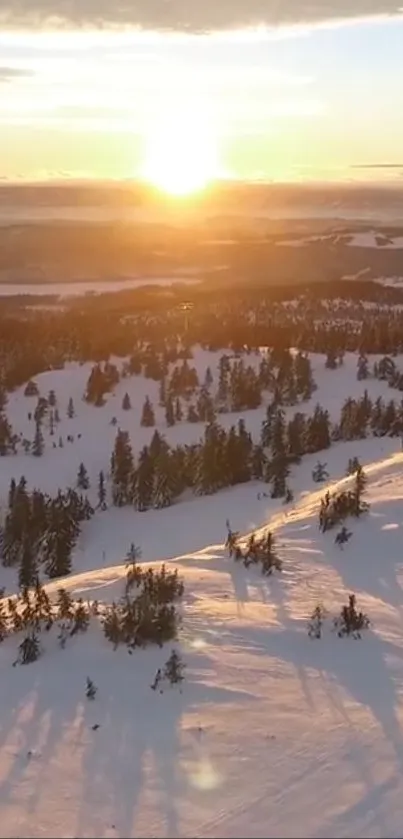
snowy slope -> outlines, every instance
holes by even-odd
[[[401,729],[403,676],[402,611],[402,544],[403,454],[379,456],[380,441],[365,441],[354,449],[366,464],[370,513],[366,519],[351,525],[354,536],[342,552],[334,546],[334,533],[320,534],[317,524],[318,502],[327,487],[313,488],[306,472],[295,508],[266,509],[266,522],[275,533],[283,563],[283,574],[266,580],[256,569],[244,570],[227,557],[220,538],[211,545],[207,529],[204,548],[170,560],[185,580],[182,630],[178,644],[188,668],[182,695],[174,688],[154,693],[148,686],[171,650],[147,648],[130,656],[122,648],[114,652],[95,627],[60,651],[52,638],[45,641],[46,654],[32,666],[12,668],[16,642],[12,639],[0,645],[0,837],[13,837],[180,837],[401,837],[403,820],[403,742]],[[319,642],[307,638],[306,619],[320,600],[335,615],[352,590],[373,624],[362,640],[340,639],[328,628]],[[88,571],[66,579],[65,585],[78,596],[108,601],[119,596],[125,569],[119,565]],[[350,452],[346,444],[330,452],[338,455],[339,473],[334,460],[331,474],[342,474]],[[232,505],[233,527],[248,530],[242,523],[242,496]],[[83,696],[87,675],[98,685],[98,695],[92,704]],[[247,499],[250,486],[239,489]]]

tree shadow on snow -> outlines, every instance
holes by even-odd
[[[105,828],[114,829],[109,835],[130,837],[141,835],[146,823],[148,835],[156,834],[174,839],[181,836],[180,804],[189,783],[184,767],[184,748],[191,749],[197,761],[199,745],[196,738],[188,738],[184,727],[184,716],[197,711],[206,703],[232,703],[240,698],[244,701],[248,694],[213,687],[200,681],[194,681],[188,673],[181,693],[177,686],[163,686],[163,693],[146,688],[139,700],[134,696],[118,694],[111,688],[101,712],[95,715],[100,726],[85,753],[82,773],[83,781],[81,805],[76,832],[76,836],[89,835],[98,836],[105,835]],[[151,798],[152,820],[147,817]],[[95,713],[95,703],[88,711]],[[199,664],[204,657],[198,655]]]
[[[349,713],[350,704],[344,692],[371,712],[392,749],[399,767],[399,771],[403,771],[403,735],[398,715],[400,692],[403,687],[403,650],[391,643],[381,640],[371,630],[366,631],[361,641],[348,638],[339,639],[336,634],[317,640],[311,640],[306,633],[298,629],[262,630],[243,627],[242,632],[244,645],[255,652],[279,658],[293,665],[304,678],[303,690],[312,710],[320,707],[324,690],[336,716],[349,724],[352,731],[358,732]]]

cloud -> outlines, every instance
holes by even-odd
[[[21,68],[17,68],[4,66],[0,66],[0,84],[7,83],[20,78],[24,78],[32,75],[31,71]]]
[[[265,0],[195,0],[92,0],[0,0],[0,27],[25,27],[44,28],[48,26],[89,26],[97,28],[106,26],[123,25],[141,27],[145,29],[178,30],[193,32],[250,27],[262,25],[267,26],[310,24],[332,20],[382,15],[395,15],[402,11],[394,0],[346,0]]]
[[[349,168],[356,169],[403,169],[403,163],[382,162],[384,163],[355,164]]]

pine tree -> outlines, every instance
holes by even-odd
[[[36,428],[35,435],[32,446],[32,454],[37,457],[42,456],[44,449],[44,440],[39,420],[36,424]]]
[[[333,349],[335,348],[331,348],[327,351],[327,355],[325,365],[327,369],[336,369],[337,367],[337,352]]]
[[[153,505],[154,497],[154,483],[155,467],[153,459],[148,448],[144,447],[139,456],[138,466],[135,475],[134,499],[135,505],[139,511],[144,511],[148,509]]]
[[[324,608],[319,604],[315,608],[311,616],[310,620],[308,624],[308,634],[310,638],[315,639],[319,639],[321,638],[324,619],[326,615]]]
[[[133,468],[133,455],[128,433],[119,429],[115,441],[115,445],[112,457],[112,493],[113,503],[118,507],[131,502],[131,488]]]
[[[75,415],[75,410],[73,400],[71,396],[70,395],[68,402],[67,411],[67,415],[70,419],[74,417]]]
[[[165,408],[165,415],[167,426],[170,427],[174,425],[175,423],[174,406],[173,401],[171,395],[169,395],[166,401]]]
[[[183,413],[181,405],[180,397],[176,397],[175,404],[175,421],[177,422],[181,422],[183,417]]]
[[[21,643],[18,648],[18,655],[17,662],[24,665],[32,663],[38,659],[41,653],[40,645],[38,637],[35,632],[31,632]]]
[[[177,684],[181,684],[184,679],[184,671],[186,666],[181,659],[180,655],[173,649],[164,667],[163,677],[169,681],[171,685]]]
[[[325,481],[329,479],[329,474],[327,470],[327,463],[322,463],[318,461],[312,473],[312,478],[315,483],[320,483]]]
[[[107,506],[106,503],[106,497],[105,478],[102,469],[99,474],[98,487],[98,505],[101,510],[105,510]]]
[[[357,379],[359,380],[368,379],[368,360],[367,356],[361,353],[359,356],[357,364]]]
[[[64,621],[68,621],[73,619],[74,613],[74,605],[73,600],[69,592],[63,588],[59,588],[56,604],[58,615],[58,619]]]
[[[131,405],[129,394],[126,392],[123,398],[122,403],[122,409],[125,410],[130,410],[132,406]]]
[[[8,505],[10,511],[13,507],[15,499],[16,491],[16,482],[14,478],[12,478],[10,484],[8,496]]]
[[[279,408],[274,419],[271,446],[271,453],[272,457],[270,465],[272,480],[272,485],[271,498],[277,498],[284,497],[286,493],[286,479],[289,473],[285,442],[285,435],[284,414]]]
[[[199,417],[196,410],[195,406],[191,403],[188,407],[187,416],[187,422],[191,423],[195,423],[199,422]]]
[[[349,602],[348,606],[343,606],[339,617],[334,620],[334,625],[339,637],[347,636],[351,636],[356,639],[361,639],[361,632],[369,627],[370,623],[367,615],[361,611],[358,613],[356,606],[356,596],[353,594],[349,596]]]
[[[126,564],[131,564],[136,563],[140,559],[142,555],[142,551],[140,547],[133,542],[132,542],[128,551],[126,555],[125,560]]]
[[[166,402],[166,381],[164,377],[163,377],[160,382],[159,393],[159,403],[161,407],[164,407]]]
[[[89,490],[90,484],[88,474],[85,466],[82,461],[79,466],[77,478],[77,487],[84,490]]]
[[[49,392],[48,397],[48,403],[50,407],[55,408],[56,406],[57,401],[55,392],[52,388]]]
[[[143,405],[141,421],[141,426],[146,427],[151,427],[155,425],[155,417],[153,408],[150,400],[148,396],[147,396]]]
[[[17,449],[17,435],[13,431],[12,427],[6,416],[0,413],[0,456],[5,456],[11,453],[15,454]]]
[[[18,574],[18,583],[20,589],[27,589],[33,586],[37,578],[38,571],[35,559],[34,547],[30,541],[27,534],[24,538],[22,551]]]

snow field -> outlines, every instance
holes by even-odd
[[[142,546],[144,562],[166,562],[184,578],[183,623],[177,643],[133,652],[112,648],[95,625],[60,651],[54,635],[44,638],[45,654],[31,666],[11,668],[16,652],[15,638],[0,644],[0,837],[201,837],[233,839],[240,837],[400,837],[403,821],[403,683],[402,598],[403,459],[397,439],[378,438],[336,445],[319,456],[329,469],[331,491],[343,483],[348,459],[358,455],[368,475],[369,515],[351,523],[352,538],[343,551],[334,545],[334,532],[323,534],[318,529],[318,505],[328,486],[313,484],[311,473],[319,455],[305,457],[289,478],[296,499],[291,507],[258,495],[266,486],[253,482],[201,498],[189,498],[167,509],[139,513],[127,508],[111,508],[85,523],[73,558],[74,575],[46,585],[52,595],[61,584],[77,597],[109,602],[121,595],[124,579],[123,558],[132,540]],[[150,440],[154,429],[140,428],[141,407],[147,393],[155,405],[158,428],[170,443],[197,441],[204,424],[165,426],[163,409],[158,408],[158,383],[138,377],[121,381],[102,409],[81,401],[91,365],[70,365],[65,369],[36,377],[42,396],[55,389],[62,421],[53,439],[44,427],[46,447],[43,458],[22,454],[1,459],[0,490],[4,506],[11,477],[25,474],[29,489],[36,485],[50,492],[73,483],[81,459],[95,487],[99,469],[107,470],[117,427],[129,430],[135,453]],[[311,402],[286,409],[289,416],[300,409],[310,414],[318,401],[336,418],[347,395],[399,398],[383,381],[356,381],[356,357],[347,354],[342,368],[326,371],[323,356],[311,357],[317,389]],[[282,573],[265,579],[256,567],[246,570],[228,557],[223,546],[226,517],[241,535],[271,527],[284,565]],[[353,591],[372,624],[361,640],[340,639],[331,631],[332,620]],[[183,692],[168,687],[162,695],[149,689],[157,668],[163,666],[173,645],[180,650],[187,667]],[[16,431],[31,437],[35,428],[26,415],[37,404],[20,390],[11,395],[6,411]],[[307,635],[307,619],[319,601],[329,612],[322,639],[314,642]],[[193,362],[202,381],[208,363],[214,376],[219,355],[198,351]],[[266,411],[264,407],[242,415],[256,440]],[[89,676],[99,688],[94,703],[85,699],[85,681]],[[76,437],[61,450],[50,447],[59,433]],[[69,421],[65,410],[72,395],[78,415]],[[241,415],[220,415],[218,421],[229,428]],[[121,400],[128,390],[133,410],[121,411]],[[246,363],[259,364],[259,358],[250,355]],[[109,424],[113,415],[119,420],[115,428]]]

